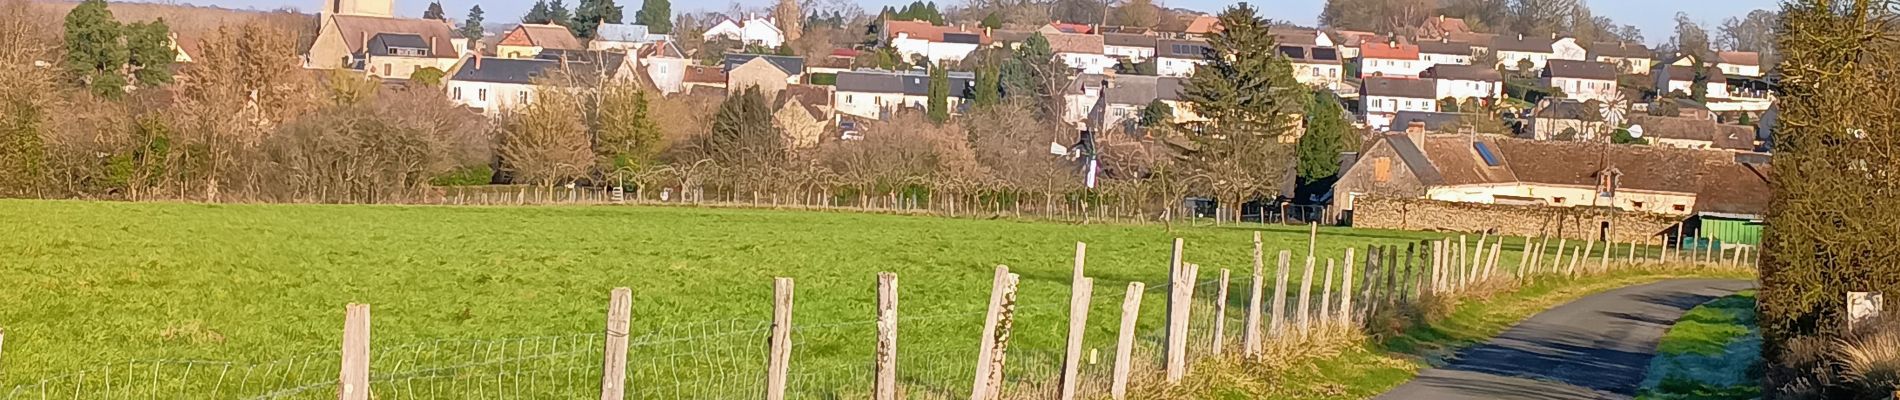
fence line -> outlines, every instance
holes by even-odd
[[[1015,287],[1020,278],[998,265],[987,309],[899,315],[895,273],[877,273],[876,306],[862,318],[816,322],[794,315],[792,278],[776,278],[770,319],[709,321],[684,324],[629,319],[631,289],[613,289],[599,330],[565,335],[492,339],[445,339],[389,345],[371,342],[368,306],[347,306],[340,348],[260,363],[200,360],[132,360],[0,388],[0,399],[191,397],[251,399],[360,398],[416,399],[449,398],[509,399],[598,397],[605,399],[834,398],[919,399],[1129,398],[1131,389],[1182,382],[1201,361],[1217,358],[1258,359],[1262,348],[1297,342],[1343,327],[1378,333],[1382,322],[1428,301],[1547,279],[1606,273],[1673,260],[1707,268],[1753,265],[1759,258],[1751,247],[1696,249],[1558,240],[1548,249],[1549,239],[1480,236],[1472,247],[1450,237],[1317,255],[1319,235],[1311,235],[1297,287],[1289,286],[1294,250],[1279,250],[1277,269],[1265,269],[1265,249],[1255,241],[1253,268],[1234,282],[1228,268],[1209,268],[1208,276],[1182,252],[1186,243],[1177,239],[1170,264],[1170,283],[1152,286],[1133,281],[1123,290],[1099,290],[1086,272],[1086,245],[1077,243],[1069,302],[1016,298]],[[1520,245],[1516,265],[1499,260],[1506,243]],[[1121,310],[1100,315],[1092,326],[1085,315],[1096,310]],[[1270,299],[1262,299],[1269,272],[1274,280]],[[965,330],[980,322],[981,334]]]

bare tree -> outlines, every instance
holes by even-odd
[[[549,80],[541,82],[532,93],[532,102],[507,113],[502,119],[499,151],[505,171],[511,174],[515,181],[550,186],[582,176],[594,161],[582,116],[581,100],[561,81]]]

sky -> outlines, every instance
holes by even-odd
[[[1596,14],[1610,17],[1620,24],[1633,24],[1641,29],[1647,41],[1653,44],[1667,40],[1674,30],[1674,14],[1684,12],[1712,31],[1726,18],[1742,16],[1755,9],[1775,9],[1779,0],[1584,0]],[[522,15],[532,4],[533,0],[441,0],[452,19],[461,19],[471,5],[481,4],[489,22],[506,21]],[[1263,9],[1269,18],[1289,20],[1303,25],[1314,25],[1324,0],[1256,0],[1256,7]],[[316,9],[321,0],[162,0],[162,1],[237,8],[273,9],[288,6],[308,11]],[[777,0],[674,0],[674,12],[714,11],[725,10],[734,2],[750,8],[774,5]],[[1213,13],[1233,3],[1227,0],[1155,0],[1163,6],[1193,9]],[[399,15],[420,16],[429,0],[396,0]],[[885,5],[909,3],[911,0],[861,0],[859,4],[868,10],[876,10]],[[640,0],[616,0],[628,10],[628,17],[639,6]],[[937,0],[942,6],[962,0]],[[577,4],[579,0],[567,0],[569,6]]]

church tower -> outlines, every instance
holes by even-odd
[[[374,17],[393,18],[394,0],[324,0],[320,14],[321,20],[328,20],[328,16],[339,15],[370,16]]]

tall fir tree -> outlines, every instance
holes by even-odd
[[[702,147],[710,152],[711,159],[719,165],[732,166],[751,161],[764,161],[768,162],[782,158],[786,148],[785,140],[773,127],[773,115],[763,94],[756,85],[745,88],[736,95],[730,95],[723,101],[714,115],[710,133]]]
[[[564,0],[554,0],[548,4],[548,23],[551,24],[565,26],[572,26],[572,11],[565,5]]]
[[[428,6],[423,15],[424,19],[447,21],[444,9],[439,1],[432,1]]]
[[[998,68],[992,66],[981,66],[975,71],[974,105],[978,107],[988,107],[998,105],[1001,100],[1001,85]]]
[[[482,38],[484,30],[483,26],[484,20],[484,12],[479,5],[474,5],[469,11],[466,19],[463,24],[459,29],[460,34],[471,41],[478,41]]]
[[[1297,140],[1298,174],[1301,184],[1308,184],[1335,176],[1339,173],[1339,156],[1347,147],[1347,131],[1341,107],[1333,94],[1329,91],[1315,91],[1305,106],[1305,133]]]
[[[534,24],[545,24],[551,22],[551,12],[548,3],[544,0],[537,0],[528,12],[521,19],[521,23]]]
[[[939,65],[930,66],[926,109],[929,120],[935,123],[940,124],[948,121],[950,114],[948,101],[949,91],[950,91],[946,67]]]
[[[1268,24],[1249,3],[1243,2],[1222,12],[1218,19],[1225,29],[1209,38],[1208,45],[1212,50],[1205,58],[1205,64],[1197,68],[1185,84],[1183,96],[1194,105],[1197,113],[1207,118],[1210,126],[1225,134],[1276,135],[1285,132],[1287,121],[1281,117],[1298,107],[1307,88],[1293,79],[1291,63],[1277,51],[1275,39]]]
[[[150,87],[173,82],[172,65],[176,58],[176,50],[172,47],[169,28],[165,20],[161,18],[153,21],[135,23],[125,26],[124,33],[128,56],[127,65],[136,84],[141,87]]]
[[[1049,40],[1038,31],[1030,35],[1017,49],[1013,56],[1004,62],[1001,73],[1005,97],[1029,100],[1039,116],[1048,119],[1059,118],[1061,110],[1058,81],[1068,77],[1068,68],[1062,60],[1056,58]]]
[[[116,97],[123,94],[123,88],[127,82],[120,72],[129,60],[128,51],[121,40],[123,27],[116,21],[104,0],[84,0],[70,11],[65,18],[66,69],[73,79],[89,88],[96,94],[108,97]]]
[[[612,0],[581,0],[575,11],[574,20],[571,29],[577,37],[591,39],[597,35],[596,29],[600,23],[619,24],[623,22],[623,9]]]
[[[644,0],[641,9],[635,13],[635,23],[647,26],[650,32],[657,34],[668,34],[672,32],[673,27],[672,14],[670,10],[670,0]]]

